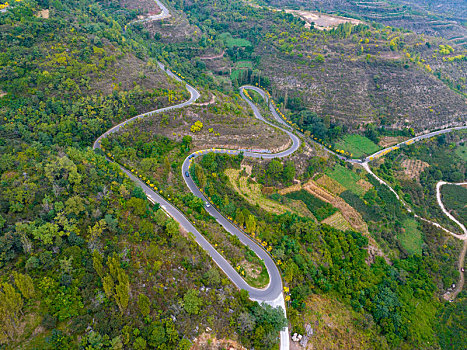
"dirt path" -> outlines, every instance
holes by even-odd
[[[465,257],[467,250],[467,239],[465,242],[464,240],[463,248],[460,254],[458,262],[458,268],[460,275],[460,277],[455,289],[452,291],[448,292],[443,295],[444,300],[452,300],[456,298],[458,294],[462,291],[463,287],[465,281],[464,272],[462,272],[462,268],[464,268],[465,261]]]
[[[458,262],[458,270],[460,274],[459,280],[454,290],[446,293],[442,296],[446,300],[452,300],[456,298],[458,294],[462,291],[465,280],[464,276],[464,272],[462,270],[464,267],[466,251],[467,251],[467,240],[464,240],[463,248],[460,254]],[[465,235],[467,235],[467,231],[465,226],[455,218],[447,211],[442,202],[441,195],[441,187],[445,184],[451,184],[456,185],[463,186],[467,185],[467,182],[459,183],[449,183],[441,181],[436,184],[436,195],[438,203],[443,212],[453,221],[460,226],[463,231]]]
[[[408,204],[403,201],[394,189],[387,183],[379,177],[373,172],[371,170],[367,162],[360,165],[381,184],[387,187],[396,197],[402,204],[404,208],[416,218],[423,221],[431,224],[439,228],[447,233],[452,235],[452,236],[461,240],[467,240],[467,231],[465,230],[465,226],[460,223],[454,219],[461,227],[463,230],[463,234],[458,234],[451,231],[445,228],[439,224],[415,214]]]
[[[210,101],[202,103],[193,103],[193,105],[200,106],[205,106],[209,105],[214,104],[216,100],[216,97],[213,93],[212,96],[210,100]]]
[[[452,300],[462,291],[464,283],[464,272],[461,270],[464,266],[465,257],[467,248],[467,231],[466,227],[449,213],[445,208],[441,200],[441,194],[440,190],[441,186],[448,183],[441,181],[436,184],[436,194],[438,203],[443,212],[462,229],[463,233],[462,235],[457,234],[443,227],[439,224],[415,214],[403,200],[399,196],[396,192],[390,185],[373,173],[369,167],[368,163],[361,164],[368,173],[372,175],[376,179],[383,185],[387,186],[395,195],[397,199],[401,202],[408,212],[413,214],[414,217],[431,224],[441,229],[455,237],[464,241],[463,249],[461,252],[458,262],[458,269],[460,274],[460,278],[454,290],[443,295],[443,298],[447,300]],[[453,185],[466,186],[467,182],[461,183],[452,183]]]
[[[219,58],[222,58],[224,56],[225,52],[225,50],[223,50],[220,54],[216,55],[208,56],[204,56],[200,57],[200,59],[205,60],[211,60]]]
[[[442,202],[441,197],[441,187],[446,184],[456,185],[460,186],[467,185],[467,182],[457,183],[448,183],[443,181],[439,181],[436,186],[436,196],[438,204],[445,215],[459,226],[463,232],[464,239],[466,239],[467,237],[467,230],[464,224],[463,224],[459,221],[447,211]]]

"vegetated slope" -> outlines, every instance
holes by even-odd
[[[294,0],[266,0],[259,2],[279,8],[287,7],[296,8],[302,8],[319,11],[342,14],[348,16],[377,22],[395,27],[405,28],[421,34],[444,37],[449,40],[454,44],[458,44],[467,47],[467,30],[464,25],[467,15],[467,8],[465,1],[459,0],[435,1],[437,0],[394,0],[396,1],[378,0],[361,1],[353,0],[318,0],[314,1]]]
[[[121,24],[111,19],[93,2],[87,9],[77,6],[76,11],[82,13],[79,22],[69,16],[67,8],[51,7],[49,19],[37,18],[34,14],[42,7],[34,7],[33,3],[26,3],[1,16],[1,56],[0,87],[6,94],[2,99],[3,108],[0,112],[4,133],[49,144],[70,145],[75,144],[90,145],[98,135],[115,123],[141,112],[172,104],[185,98],[187,94],[181,85],[169,79],[156,65],[155,60],[147,57],[150,47],[139,44],[142,39],[128,30],[124,38]],[[27,20],[19,22],[21,16]]]
[[[270,89],[278,102],[283,104],[286,112],[295,113],[305,109],[316,112],[319,118],[335,124],[347,125],[355,129],[371,123],[389,128],[413,127],[418,131],[465,121],[467,114],[467,106],[465,102],[465,53],[459,48],[445,48],[446,42],[439,39],[425,37],[377,24],[352,26],[348,22],[328,32],[306,28],[303,20],[285,12],[254,7],[242,2],[207,2],[200,6],[196,3],[186,5],[185,10],[193,22],[211,33],[212,39],[202,45],[226,51],[223,56],[209,61],[192,58],[197,66],[210,68],[220,80],[228,71],[234,86],[246,83],[258,83]],[[251,61],[252,69],[242,63]],[[342,126],[339,132],[336,128],[334,138],[342,131]]]
[[[365,348],[430,348],[436,341],[433,326],[436,321],[435,312],[441,306],[436,297],[433,275],[440,275],[438,268],[432,269],[420,255],[393,257],[390,266],[380,257],[370,260],[367,253],[368,239],[360,233],[349,231],[344,232],[325,225],[319,225],[311,218],[289,213],[277,215],[259,205],[253,204],[246,200],[231,186],[228,177],[216,175],[222,174],[226,168],[241,168],[238,158],[221,155],[210,154],[196,159],[195,171],[191,174],[222,213],[233,220],[255,239],[261,241],[281,267],[287,292],[291,291],[288,312],[292,332],[305,334],[305,324],[311,320],[310,311],[315,309],[312,304],[317,299],[312,296],[317,293],[325,298],[335,298],[350,306],[362,316],[360,320],[356,337],[363,339],[371,339]],[[383,208],[384,221],[378,220],[377,226],[384,226],[385,234],[394,234],[394,227],[391,223],[406,218],[399,205],[383,188],[378,186],[374,198]],[[263,166],[254,174],[261,174],[262,181],[287,182],[287,174],[293,173],[290,163],[285,166],[279,161],[273,159],[266,167],[266,174],[262,173]],[[320,321],[333,317],[329,314],[311,325],[318,334],[328,334],[334,326]],[[334,329],[335,341],[345,343],[345,339]],[[438,242],[428,244],[435,250]],[[433,256],[433,262],[439,263],[441,259]],[[279,199],[276,195],[270,195],[271,200]],[[428,228],[423,228],[427,235],[431,235]],[[425,287],[414,290],[415,285]],[[308,199],[304,199],[307,203],[312,204]],[[415,322],[421,318],[424,322]],[[377,231],[372,227],[371,232]],[[286,166],[291,169],[285,171]]]
[[[439,136],[433,140],[428,140],[422,143],[416,143],[398,150],[393,154],[386,155],[384,160],[374,166],[374,171],[382,178],[397,187],[405,201],[420,215],[440,223],[458,232],[460,228],[442,213],[436,199],[436,182],[441,181],[458,183],[464,181],[466,177],[466,163],[458,154],[459,143],[463,138],[463,131]],[[449,188],[442,188],[443,200],[446,193],[446,200],[452,205],[451,210],[461,210],[462,204],[462,193],[466,190],[459,186]],[[451,196],[451,191],[455,191],[459,196]],[[420,163],[425,164],[419,169]],[[457,215],[463,215],[459,211]]]
[[[286,33],[276,30],[266,35],[268,46],[261,46],[259,53],[261,57],[260,67],[266,76],[271,77],[272,84],[280,91],[281,99],[290,111],[296,112],[305,107],[314,112],[320,117],[358,129],[362,124],[374,123],[392,128],[414,127],[418,131],[427,130],[444,125],[465,121],[467,117],[465,98],[456,93],[429,72],[434,69],[428,64],[432,59],[435,67],[444,66],[437,60],[428,58],[429,52],[424,40],[413,35],[393,32],[387,29],[368,29],[358,32],[358,27],[353,28],[351,34],[344,34],[348,38],[339,38],[340,34],[310,33]],[[466,71],[463,67],[454,63],[458,68],[449,82],[459,81],[461,92],[463,88],[461,75]],[[441,72],[447,68],[440,68],[440,76],[450,76]],[[412,56],[419,59],[411,61]],[[453,64],[447,63],[445,67]]]
[[[443,203],[447,209],[449,211],[462,222],[467,222],[467,188],[461,186],[451,185],[444,185],[442,189],[442,199]]]
[[[2,281],[0,295],[0,345],[9,348],[39,349],[110,348],[143,348],[189,349],[193,338],[209,327],[220,337],[232,337],[234,330],[228,320],[243,315],[250,323],[244,333],[247,340],[252,339],[260,326],[262,334],[277,333],[270,321],[277,318],[277,312],[252,303],[237,291],[191,238],[179,231],[179,225],[156,206],[152,206],[141,191],[116,166],[88,148],[97,136],[116,123],[140,112],[180,102],[187,97],[184,87],[168,78],[156,66],[154,56],[162,50],[161,45],[148,37],[144,31],[125,26],[137,14],[123,10],[114,3],[89,0],[54,2],[22,0],[0,15],[0,103],[0,261]],[[257,337],[255,348],[270,348],[263,338]],[[49,18],[40,18],[35,15],[45,8],[49,10]],[[173,147],[181,149],[182,143],[174,143]]]

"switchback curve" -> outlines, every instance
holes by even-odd
[[[285,303],[282,291],[283,287],[280,272],[269,254],[258,244],[237,227],[224,217],[212,206],[206,209],[229,233],[237,236],[241,242],[254,251],[263,261],[269,274],[270,281],[267,287],[260,289],[249,286],[245,281],[223,256],[216,250],[196,228],[179,210],[145,183],[120,164],[118,164],[122,171],[129,176],[131,180],[140,186],[150,201],[154,203],[159,203],[163,209],[181,225],[186,231],[191,233],[196,241],[211,257],[237,287],[248,291],[251,299],[260,302],[268,303],[274,307],[281,306],[285,314]],[[199,92],[187,83],[186,87],[190,94],[190,98],[186,101],[177,105],[166,107],[139,115],[131,118],[113,127],[97,138],[93,145],[93,149],[102,149],[101,143],[103,139],[113,133],[117,132],[133,121],[166,111],[183,108],[194,103],[200,96]],[[280,128],[291,137],[292,146],[288,149],[277,154],[246,151],[242,153],[247,157],[272,159],[289,156],[300,147],[300,139],[289,130]],[[240,150],[216,149],[210,149],[196,152],[187,157],[182,166],[183,175],[188,171],[191,162],[195,156],[211,152],[233,154],[239,154]],[[246,96],[244,92],[245,89],[252,89],[258,92],[268,101],[267,94],[259,88],[251,86],[245,86],[240,89],[241,96],[249,104],[257,118],[277,128],[277,126],[265,120],[257,108]],[[183,176],[187,185],[194,195],[206,201],[205,197],[199,190],[190,177]],[[280,333],[281,349],[289,349],[288,326]],[[270,109],[273,115],[280,124],[284,123],[269,102]],[[158,62],[160,68],[179,81],[182,80]]]

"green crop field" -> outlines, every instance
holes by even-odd
[[[237,70],[233,70],[231,73],[231,80],[239,79],[238,78],[239,76],[242,71],[241,69],[235,69]]]
[[[250,61],[245,60],[243,61],[238,61],[235,65],[236,68],[253,68],[253,63]]]
[[[351,153],[354,158],[358,158],[364,155],[368,155],[377,151],[381,148],[369,139],[363,136],[355,134],[347,135],[335,145],[337,149],[347,151]]]
[[[245,39],[237,38],[233,38],[231,34],[229,33],[224,33],[220,35],[220,37],[224,42],[227,46],[229,48],[231,48],[235,46],[240,47],[245,47],[252,46],[251,42],[249,40]]]
[[[418,226],[417,221],[411,218],[409,218],[403,221],[403,227],[405,231],[397,236],[402,245],[409,253],[413,254],[417,254],[421,255],[422,251],[422,242],[423,244],[422,234],[417,227]]]
[[[334,170],[325,172],[328,176],[335,180],[346,188],[358,195],[363,195],[366,191],[356,182],[361,179],[357,174],[346,168],[340,165],[336,165]]]
[[[330,204],[323,201],[317,198],[308,192],[304,190],[294,192],[290,192],[284,196],[296,200],[301,200],[318,220],[321,221],[325,219],[335,213],[337,209]]]

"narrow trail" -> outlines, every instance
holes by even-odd
[[[463,290],[463,287],[465,282],[465,278],[464,273],[466,273],[461,270],[464,268],[465,262],[465,257],[467,250],[467,240],[464,242],[462,250],[459,256],[458,263],[458,270],[460,274],[458,283],[457,284],[454,290],[447,292],[443,295],[443,298],[450,301],[455,299],[459,293]]]
[[[444,185],[449,183],[442,181],[438,182],[436,186],[436,195],[438,204],[445,215],[458,225],[464,234],[458,234],[449,230],[437,223],[422,217],[415,213],[413,211],[400,197],[394,189],[387,183],[371,171],[368,162],[360,163],[365,170],[382,184],[388,187],[390,190],[403,205],[406,210],[419,220],[426,222],[442,230],[456,238],[464,241],[463,248],[459,256],[457,267],[460,275],[458,283],[453,291],[447,292],[442,297],[447,300],[452,300],[456,298],[458,294],[462,291],[465,279],[463,270],[466,252],[467,250],[467,231],[466,227],[448,212],[444,206],[441,199],[441,187]],[[463,182],[461,183],[450,183],[454,185],[465,185],[467,182]],[[457,128],[449,130],[451,131],[459,129]],[[463,129],[466,127],[460,127]]]
[[[467,240],[467,232],[465,226],[459,222],[446,211],[444,209],[445,214],[456,222],[460,226],[463,231],[463,234],[458,234],[451,231],[447,229],[439,224],[428,219],[424,218],[413,212],[413,211],[406,202],[402,200],[395,190],[386,182],[376,175],[370,168],[368,163],[361,163],[362,167],[379,182],[387,187],[396,197],[402,204],[404,208],[416,218],[428,223],[442,230],[456,238],[462,240]],[[442,209],[444,208],[441,203],[439,198],[438,201]],[[437,188],[437,197],[439,193],[438,185]]]
[[[452,300],[456,298],[458,294],[462,291],[465,281],[464,271],[461,270],[464,268],[465,261],[465,257],[467,250],[467,240],[464,240],[463,247],[459,256],[458,263],[457,267],[460,275],[459,280],[454,290],[445,293],[442,297],[446,300]],[[444,214],[454,222],[461,227],[462,231],[467,235],[467,230],[464,224],[460,222],[453,216],[447,210],[442,202],[441,187],[446,184],[456,185],[460,186],[467,185],[467,182],[457,183],[450,183],[441,181],[436,184],[436,194],[438,203],[440,207]]]
[[[467,239],[467,230],[464,224],[463,224],[447,211],[442,202],[441,193],[441,187],[446,184],[456,185],[458,186],[467,185],[467,182],[455,183],[450,183],[442,181],[439,181],[436,186],[436,195],[438,204],[445,215],[459,226],[463,232],[463,236],[464,236],[463,240]]]

